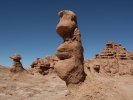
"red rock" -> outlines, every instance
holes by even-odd
[[[60,20],[56,28],[57,33],[64,39],[64,42],[59,46],[57,50],[56,55],[57,56],[59,60],[55,65],[54,67],[57,74],[61,79],[65,81],[67,85],[70,84],[76,84],[81,82],[84,81],[85,77],[83,62],[84,62],[83,53],[83,49],[81,41],[81,35],[77,26],[77,21],[76,14],[71,11],[64,10],[64,11],[59,12]]]
[[[92,60],[87,63],[89,61],[85,61],[85,66],[89,67],[92,70],[90,71],[94,70],[94,69],[96,65],[96,63],[99,63],[100,71],[98,72],[112,75],[118,74],[121,75],[127,75],[125,74],[133,75],[133,54],[132,52],[128,52],[125,47],[124,47],[120,44],[118,44],[114,42],[110,41],[112,42],[107,42],[106,47],[102,52],[96,55],[95,59]]]
[[[114,58],[123,60],[127,60],[128,58],[128,60],[132,59],[130,52],[127,51],[125,47],[124,47],[120,44],[114,43],[116,42],[109,41],[108,43],[107,41],[106,47],[102,52],[96,55],[96,59],[113,59]]]
[[[54,68],[54,62],[55,64],[54,60],[55,62],[55,57],[52,56],[48,56],[43,59],[39,58],[37,58],[31,65],[31,69],[30,70],[32,74],[39,74],[46,75],[53,72]]]
[[[19,73],[24,71],[25,70],[22,65],[20,61],[21,60],[21,56],[19,54],[15,54],[13,55],[9,58],[13,59],[13,64],[11,69],[9,70],[14,73]]]

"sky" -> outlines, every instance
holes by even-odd
[[[98,53],[102,51],[107,41],[113,41],[121,44],[126,47],[128,51],[133,51],[133,0],[0,0],[0,65],[7,66],[11,66],[13,61],[9,58],[12,54],[19,53],[22,57],[22,63],[24,67],[29,67],[32,62],[37,58],[43,58],[49,55],[55,55],[56,50],[63,40],[56,32],[55,28],[59,20],[58,12],[62,10],[71,10],[76,13],[78,20],[78,26],[82,36],[82,41],[84,49],[84,55],[85,59],[90,59],[94,57]]]

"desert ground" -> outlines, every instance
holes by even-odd
[[[87,69],[86,71],[87,75],[86,79],[80,86],[72,87],[73,89],[73,93],[70,93],[64,81],[63,81],[54,73],[48,75],[42,76],[44,75],[35,74],[37,75],[32,75],[26,72],[18,74],[14,74],[9,71],[9,68],[0,66],[0,100],[132,100],[133,96],[133,76],[129,75],[121,76],[111,76],[105,75],[98,73],[90,73]]]

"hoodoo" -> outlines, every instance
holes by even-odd
[[[57,33],[63,38],[64,42],[59,46],[57,50],[56,55],[57,56],[59,60],[55,65],[54,67],[57,74],[61,79],[65,81],[67,85],[70,84],[77,84],[83,81],[84,81],[86,74],[85,75],[83,64],[84,60],[83,53],[83,49],[81,41],[81,35],[79,29],[78,30],[77,19],[76,14],[73,12],[68,10],[64,10],[59,12],[60,20],[56,28]]]
[[[9,58],[13,59],[13,64],[11,69],[10,70],[11,72],[16,73],[22,72],[26,69],[24,69],[22,63],[19,61],[22,59],[20,55],[19,54],[15,54],[13,55]]]

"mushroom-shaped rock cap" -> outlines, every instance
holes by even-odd
[[[60,36],[64,38],[68,36],[68,35],[72,35],[71,32],[72,34],[74,30],[77,26],[77,18],[75,13],[69,10],[65,10],[61,11],[57,14],[60,16],[60,20],[58,24],[57,23],[56,31]]]
[[[76,15],[73,11],[67,10],[63,10],[61,11],[57,14],[61,17],[65,14],[74,16],[75,18],[76,16]]]
[[[19,54],[15,54],[10,57],[10,58],[14,60],[21,60],[21,56]]]

